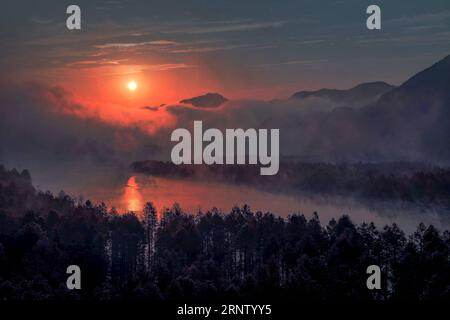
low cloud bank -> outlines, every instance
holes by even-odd
[[[450,56],[408,80],[402,85],[384,94],[376,101],[359,108],[339,107],[331,99],[316,97],[301,99],[262,101],[229,101],[216,108],[202,108],[184,105],[165,105],[149,109],[136,107],[135,113],[120,113],[113,119],[105,119],[100,109],[96,109],[78,102],[64,89],[34,84],[15,86],[1,86],[0,103],[2,114],[0,121],[0,162],[8,166],[47,165],[66,162],[71,163],[120,163],[128,165],[134,161],[150,159],[169,160],[171,148],[170,135],[175,128],[186,128],[192,130],[194,120],[201,120],[205,129],[216,128],[223,130],[227,128],[280,128],[280,154],[283,160],[318,162],[355,162],[418,161],[442,164],[450,164],[450,91],[448,86],[450,70]]]

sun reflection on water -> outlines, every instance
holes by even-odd
[[[136,177],[137,176],[132,176],[128,179],[127,183],[125,187],[124,198],[127,208],[128,211],[139,212],[141,211],[143,207],[142,202],[142,197]]]

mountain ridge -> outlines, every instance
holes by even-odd
[[[349,89],[334,89],[324,88],[312,91],[299,91],[290,96],[289,100],[301,100],[309,98],[321,98],[330,100],[339,106],[361,106],[374,101],[382,95],[397,87],[382,81],[376,81],[372,82],[367,82],[359,84]]]

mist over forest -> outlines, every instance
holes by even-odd
[[[447,166],[450,160],[449,131],[450,125],[449,107],[450,55],[426,69],[418,73],[398,87],[368,84],[359,86],[357,96],[354,89],[339,91],[338,96],[320,91],[299,95],[291,99],[267,101],[228,101],[216,107],[203,108],[184,104],[162,106],[156,111],[140,108],[137,119],[134,115],[125,122],[104,121],[100,112],[79,102],[66,90],[56,87],[51,88],[40,84],[30,84],[13,87],[3,84],[0,96],[3,116],[0,120],[0,162],[8,166],[26,168],[39,166],[50,169],[52,165],[73,164],[118,164],[127,165],[140,160],[169,160],[171,147],[170,134],[176,128],[191,128],[194,120],[202,120],[205,128],[256,128],[280,128],[280,158],[308,162],[356,163],[361,162],[422,162]],[[158,120],[158,115],[174,119],[170,124]],[[351,107],[344,104],[349,98],[352,102]]]
[[[1,41],[5,53],[15,64],[1,58],[2,69],[23,71],[26,77],[0,83],[0,300],[17,301],[43,300],[86,301],[136,300],[155,301],[245,301],[249,299],[386,301],[450,299],[450,234],[448,229],[450,214],[450,54],[421,70],[412,70],[412,76],[392,85],[388,78],[356,83],[354,79],[371,78],[382,65],[366,64],[367,69],[358,71],[351,60],[329,63],[325,59],[278,61],[284,55],[277,52],[275,62],[249,66],[254,55],[231,55],[231,59],[218,63],[214,56],[204,60],[158,63],[141,61],[142,53],[151,47],[155,56],[163,51],[164,56],[206,52],[213,54],[244,47],[260,50],[262,44],[230,44],[219,47],[194,47],[211,39],[190,42],[194,36],[205,37],[238,31],[254,32],[272,30],[284,31],[290,24],[284,21],[254,22],[222,20],[211,25],[191,21],[187,26],[162,24],[161,35],[185,35],[187,40],[143,39],[149,35],[133,30],[105,39],[97,34],[83,42],[76,54],[47,50],[56,39],[44,36],[51,28],[43,30],[34,55],[24,50],[37,43]],[[248,165],[175,165],[170,162],[171,132],[178,128],[191,129],[194,121],[202,121],[204,128],[280,129],[280,167],[277,176],[260,176],[259,167]],[[300,196],[351,199],[368,206],[384,206],[394,208],[400,203],[418,212],[419,221],[412,232],[398,223],[383,225],[370,221],[360,223],[363,212],[337,212],[325,222],[316,211],[307,217],[293,200],[292,212],[285,214],[265,208],[254,210],[247,203],[227,209],[217,205],[197,210],[186,210],[176,203],[185,191],[219,189],[221,198],[229,201],[234,187],[247,198],[253,190],[261,191],[258,198],[281,195],[295,199]],[[338,76],[333,83],[345,83],[345,88],[324,87],[312,90],[299,87],[283,97],[264,98],[268,93],[249,99],[245,83],[259,82],[260,90],[270,87],[276,92],[277,78],[284,72],[281,85],[296,86],[297,65],[331,67]],[[138,73],[152,74],[152,84],[129,79],[125,100],[115,83],[98,70],[121,67],[129,58],[116,55],[123,48],[138,67],[147,66]],[[152,178],[163,178],[172,206],[157,209],[151,196],[143,198],[136,175]],[[66,288],[66,266],[76,264],[83,270],[82,291]],[[237,97],[215,90],[214,77],[206,72],[186,76],[198,66],[192,62],[201,64],[235,90]],[[383,275],[381,290],[366,290],[367,269],[369,265],[379,265]],[[163,93],[157,98],[176,97],[182,92],[205,92],[177,99],[178,103],[146,101],[152,85]],[[109,191],[117,196],[117,191],[131,191],[127,208],[118,210],[106,200]],[[443,28],[449,12],[439,12],[420,18],[439,22],[432,28]],[[437,46],[447,42],[447,33],[442,31],[428,40]],[[411,220],[412,212],[398,211],[389,221]],[[9,41],[24,29],[17,28],[0,36]],[[80,183],[85,195],[72,194],[66,190]],[[99,168],[110,170],[110,180],[102,181]],[[55,81],[62,68],[71,81]],[[42,70],[25,70],[36,63],[46,62]],[[204,183],[202,189],[181,182],[191,181]],[[435,224],[425,222],[430,212],[437,217]],[[390,24],[409,25],[404,16]],[[87,53],[101,60],[79,60]],[[46,26],[47,21],[33,17],[33,23]],[[312,79],[321,74],[312,68],[308,73]],[[326,41],[314,39],[303,39],[313,45]],[[52,81],[40,80],[46,69]],[[345,77],[345,73],[355,73],[351,83]],[[140,85],[148,90],[138,99]],[[178,77],[163,76],[166,71],[173,71]],[[254,6],[246,4],[244,9],[255,12]],[[142,42],[121,42],[123,37]],[[90,176],[89,183],[83,183],[82,175]],[[352,40],[364,47],[358,35]],[[390,64],[403,60],[403,56],[397,56]],[[111,189],[102,191],[100,182]],[[281,67],[277,72],[269,71],[275,66]],[[152,192],[161,186],[154,183]],[[57,188],[62,192],[45,191]]]
[[[80,204],[64,193],[55,196],[50,193],[37,192],[32,185],[29,172],[0,168],[0,299],[10,301],[22,300],[83,301],[139,300],[158,301],[242,301],[268,299],[272,301],[349,300],[353,301],[446,300],[450,297],[450,232],[440,231],[433,226],[420,224],[414,233],[408,236],[395,224],[379,228],[372,223],[354,224],[348,215],[322,223],[316,215],[309,219],[295,213],[284,219],[269,212],[253,212],[248,206],[234,207],[229,213],[214,209],[196,214],[185,213],[177,204],[159,213],[151,203],[146,203],[140,219],[133,212],[120,214],[104,204],[96,205],[89,201]],[[373,264],[380,265],[384,276],[381,290],[366,290],[366,267]],[[69,290],[64,284],[67,276],[65,272],[67,265],[77,264],[83,271],[82,290]]]

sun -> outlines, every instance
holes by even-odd
[[[137,88],[137,83],[134,81],[130,81],[127,86],[130,91],[135,91]]]

